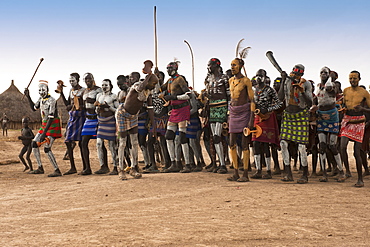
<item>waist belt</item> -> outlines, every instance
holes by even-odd
[[[219,102],[210,103],[209,105],[211,107],[220,107],[227,106],[227,101],[221,101]]]
[[[87,120],[88,119],[92,119],[90,120],[94,119],[97,119],[97,115],[86,115]]]
[[[185,102],[180,104],[174,105],[172,105],[172,109],[178,109],[189,105],[189,102],[187,101]]]

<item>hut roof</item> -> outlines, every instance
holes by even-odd
[[[26,98],[23,99],[23,102],[21,99],[23,95],[14,84],[14,81],[12,80],[10,87],[1,94],[0,95],[0,111],[2,111],[1,116],[3,112],[7,114],[7,116],[11,121],[20,122],[24,116],[28,116],[31,122],[41,122],[41,117],[39,111],[33,111],[29,105]]]

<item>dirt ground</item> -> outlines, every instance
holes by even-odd
[[[203,171],[198,173],[144,174],[142,179],[134,179],[130,177],[128,181],[120,181],[117,176],[101,175],[81,176],[77,174],[55,178],[46,177],[53,170],[46,157],[42,154],[45,171],[44,175],[35,175],[24,173],[22,163],[14,163],[7,165],[0,165],[0,246],[7,246],[370,246],[370,189],[370,177],[365,177],[365,188],[355,188],[356,172],[351,148],[350,153],[353,177],[348,179],[343,183],[337,183],[331,177],[328,183],[318,183],[318,177],[310,178],[308,184],[285,183],[280,181],[280,175],[270,180],[253,180],[247,183],[230,182],[225,179],[232,173],[231,169],[228,174],[216,174]],[[0,161],[17,160],[22,144],[16,138],[21,131],[10,130],[8,138],[0,136]],[[69,161],[62,160],[65,150],[63,140],[59,139],[55,144],[53,149],[62,172],[68,171]],[[98,164],[94,139],[91,143],[91,158],[93,170],[98,170]],[[76,164],[80,171],[82,166],[80,156],[76,151]],[[32,155],[33,165],[37,165]],[[300,176],[295,172],[294,179]]]

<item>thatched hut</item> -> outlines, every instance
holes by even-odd
[[[63,101],[62,97],[59,97],[57,100],[57,107],[59,116],[63,127],[65,127],[69,119],[69,114]]]
[[[1,117],[5,112],[10,120],[8,124],[9,129],[22,129],[22,124],[21,122],[22,118],[27,116],[30,118],[30,122],[29,127],[35,130],[39,128],[41,123],[41,117],[39,111],[33,111],[30,107],[25,97],[22,102],[21,99],[23,95],[14,84],[14,81],[12,80],[10,87],[1,94],[0,95],[0,111]]]

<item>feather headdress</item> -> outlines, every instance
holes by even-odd
[[[240,40],[237,45],[236,50],[236,57],[237,57],[241,59],[245,59],[247,56],[251,47],[243,47],[242,44],[244,40],[244,38]]]
[[[177,59],[179,58],[174,57],[174,61],[177,65],[178,66],[182,63]]]

